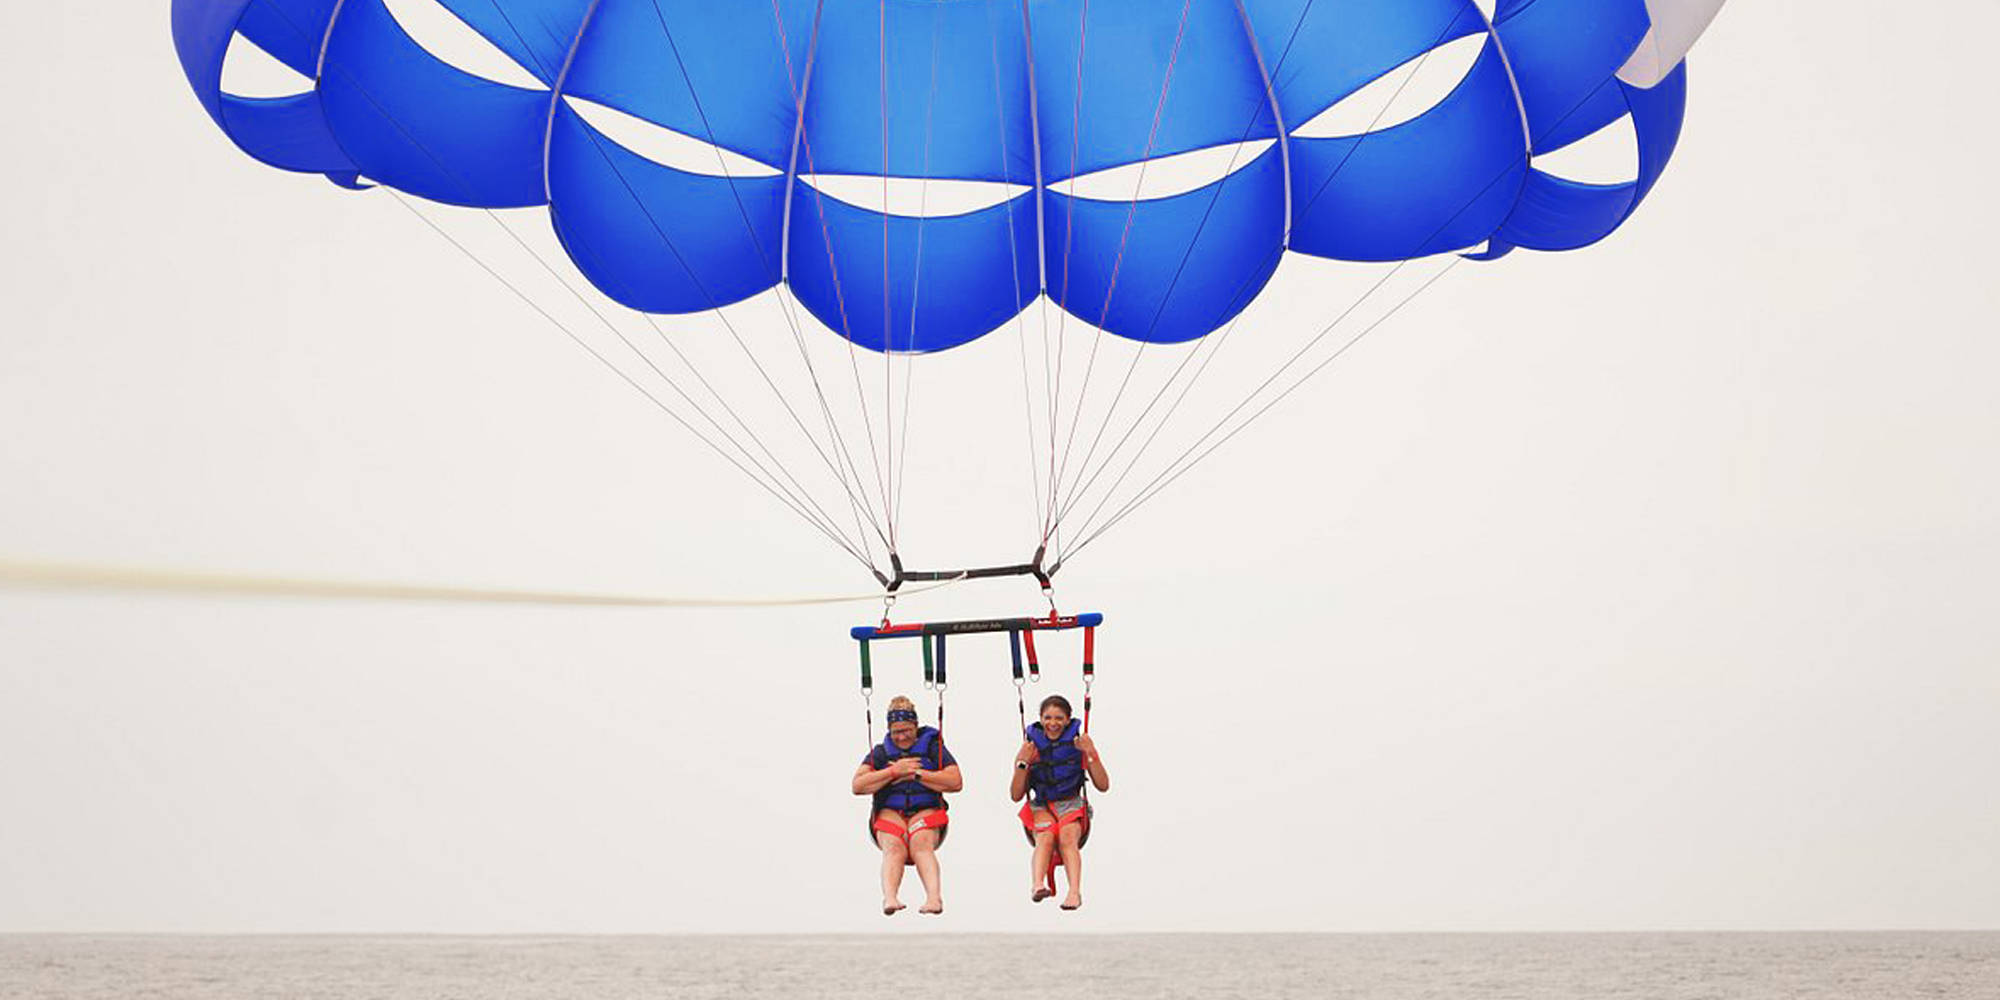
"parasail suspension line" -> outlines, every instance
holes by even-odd
[[[856,402],[860,412],[878,492],[882,499],[886,523],[889,492],[876,442],[853,339],[853,331],[846,307],[845,296],[825,208],[825,196],[816,185],[809,184],[828,261],[829,273],[841,322],[838,332],[847,344]],[[810,88],[825,4],[822,0],[815,7],[812,43],[803,82],[792,71],[789,49],[781,45],[793,96],[795,118],[793,159],[788,171],[788,192],[797,184],[797,159],[802,152],[808,173],[817,174],[810,140],[803,126],[806,95]],[[782,39],[786,34],[782,13],[776,0],[772,0],[773,13]],[[787,195],[786,233],[791,232],[790,207],[792,199]],[[857,468],[857,486],[862,481]],[[886,547],[895,547],[885,539]],[[789,240],[786,250],[789,257]]]
[[[1172,462],[1108,520],[1083,538],[1062,557],[1066,560],[1167,487],[1335,361],[1455,268],[1463,257],[1455,257],[1383,315],[1341,344],[1331,355],[1319,362],[1223,436],[1198,454],[1193,453],[1223,426],[1219,422]],[[1224,423],[1246,404],[1247,400],[1223,418]],[[1330,326],[1314,339],[1315,343],[1330,330]]]
[[[1083,126],[1081,111],[1083,101],[1084,61],[1087,50],[1090,0],[1083,0],[1079,12],[1077,36],[1077,53],[1072,114],[1072,148],[1067,176],[1068,192],[1065,198],[1065,226],[1062,268],[1062,281],[1066,299],[1070,292],[1070,259],[1074,241],[1075,184]],[[1042,524],[1042,544],[1047,544],[1054,530],[1053,516],[1057,482],[1056,455],[1057,426],[1066,353],[1066,332],[1068,311],[1065,307],[1058,315],[1054,374],[1049,384],[1049,414],[1048,497],[1043,501]]]
[[[799,161],[801,150],[805,152],[810,170],[810,146],[805,137],[803,110],[810,91],[817,54],[818,34],[824,3],[815,6],[811,38],[802,79],[791,58],[789,36],[778,0],[771,0],[772,10],[795,112],[792,147],[787,163],[779,264],[782,281],[777,299],[792,326],[795,343],[815,391],[824,420],[842,458],[846,472],[835,469],[844,489],[849,489],[847,475],[851,473],[850,505],[856,492],[868,509],[871,523],[875,521],[862,476],[852,457],[852,450],[839,428],[817,368],[813,363],[795,312],[786,302],[790,287],[790,250]],[[845,303],[829,243],[829,268],[834,280],[833,287],[845,329]],[[875,532],[888,545],[881,526]],[[823,205],[820,214],[825,233]]]
[[[894,418],[892,302],[890,272],[889,155],[888,72],[886,25],[887,0],[878,0],[879,119],[880,123],[882,215],[880,230],[881,236],[882,310],[883,401],[884,419],[883,451],[886,468],[883,498],[891,549],[896,547],[898,538],[894,500],[896,467]]]
[[[623,171],[604,148],[602,141],[593,131],[590,135],[593,148],[647,220],[654,233],[709,303],[709,309],[737,342],[742,343],[741,335],[688,262],[665,232],[658,219],[640,196]],[[832,519],[797,479],[769,449],[734,409],[697,369],[651,315],[642,313],[662,341],[736,422],[759,448],[824,518]],[[654,371],[660,371],[649,358],[627,343]],[[762,371],[753,355],[752,362]]]
[[[1083,469],[1079,471],[1078,480],[1082,485],[1074,485],[1055,515],[1059,525],[1081,500],[1091,484],[1095,482],[1110,465],[1124,445],[1144,422],[1145,418],[1178,380],[1181,373],[1199,352],[1199,349],[1189,352],[1156,392],[1151,400],[1125,432],[1101,465],[1085,481]],[[1123,472],[1106,491],[1079,533],[1088,530],[1090,522],[1115,493],[1131,470],[1148,450],[1152,442],[1164,428],[1195,383],[1206,370],[1215,355],[1227,341],[1241,315],[1240,311],[1219,336],[1203,340],[1214,339],[1216,343],[1189,381],[1162,416],[1160,421],[1135,453]],[[1458,19],[1455,15],[1447,20],[1431,45],[1419,59],[1415,69],[1401,80],[1396,89],[1375,115],[1362,139],[1350,148],[1306,203],[1304,210],[1309,210],[1319,197],[1346,166],[1367,136],[1374,133],[1376,127],[1415,77],[1419,74],[1437,45]],[[1232,153],[1231,169],[1213,193],[1193,236],[1190,240],[1176,269],[1175,274],[1149,328],[1149,333],[1156,328],[1163,317],[1166,303],[1177,285],[1221,195],[1222,189],[1234,175],[1233,167],[1236,155],[1240,153],[1242,141],[1247,139],[1257,122],[1261,109],[1251,111],[1246,121],[1245,127],[1237,145],[1237,151]],[[1268,91],[1268,81],[1283,68],[1291,53],[1299,32],[1311,11],[1314,0],[1308,0],[1297,20],[1277,63],[1265,76]],[[1369,299],[1375,291],[1401,270],[1403,264],[1399,263],[1396,268],[1370,288],[1342,313],[1342,319]],[[1282,243],[1264,263],[1268,264],[1283,254],[1284,248]],[[1290,187],[1287,183],[1287,220],[1292,219]],[[1139,359],[1136,354],[1128,369],[1127,380],[1135,368]],[[1235,295],[1240,296],[1247,288],[1248,279],[1239,287]],[[1289,179],[1289,156],[1285,153],[1286,171]],[[1274,102],[1269,108],[1274,115],[1278,114],[1277,107]],[[1302,354],[1311,347],[1310,342],[1297,353]],[[1263,67],[1262,57],[1259,53],[1258,61],[1261,71]],[[1125,387],[1122,383],[1118,394],[1121,398]],[[1251,37],[1250,44],[1255,52],[1255,40]],[[1090,459],[1088,453],[1084,462],[1087,468]],[[1282,366],[1273,378],[1285,371]],[[1106,428],[1109,423],[1111,413],[1107,413]],[[1118,400],[1114,397],[1113,406],[1114,412]],[[1239,16],[1243,13],[1239,2],[1238,6]],[[1104,427],[1100,427],[1099,436],[1103,433]],[[1096,451],[1094,442],[1091,451]],[[1245,25],[1248,31],[1247,19]]]
[[[1146,351],[1153,343],[1151,336],[1166,314],[1166,308],[1219,201],[1224,189],[1235,176],[1237,162],[1259,118],[1259,112],[1253,110],[1234,146],[1222,182],[1216,185],[1148,326],[1148,335],[1135,353],[1080,466],[1077,478],[1060,504],[1056,516],[1058,524],[1111,464],[1174,384],[1203,346],[1210,346],[1211,356],[1227,338],[1227,331],[1212,345],[1199,344],[1188,352],[1107,454],[1102,464],[1092,467],[1091,462]],[[1237,0],[1238,14],[1265,81],[1270,110],[1280,127],[1279,134],[1285,134],[1284,119],[1270,82],[1275,69],[1267,69],[1241,2]],[[1278,145],[1284,169],[1286,234],[1285,243],[1289,243],[1289,225],[1292,218],[1289,145],[1281,141]],[[1275,68],[1282,68],[1315,1],[1307,0],[1289,36]],[[1162,427],[1172,413],[1171,408],[1162,418]],[[1205,362],[1197,376],[1207,368]],[[1185,389],[1177,400],[1186,396]]]
[[[1033,198],[1036,226],[1036,299],[1042,299],[1046,286],[1045,205],[1039,130],[1039,98],[1035,83],[1032,25],[1026,0],[1021,0],[1023,50],[1027,68],[1026,95],[1030,121],[1030,158],[1033,168]],[[1013,284],[1018,354],[1022,379],[1024,424],[1031,475],[1029,514],[1037,531],[1042,527],[1040,468],[1035,449],[1035,420],[1027,353],[1028,330],[1025,314],[1029,301],[1024,301],[1018,265],[1008,267]],[[989,24],[994,24],[991,47],[997,130],[1000,139],[1001,175],[1006,177],[1012,165],[998,52],[999,31],[994,20],[997,5],[989,8]],[[1019,250],[1014,223],[1014,199],[1008,199],[1009,261],[1019,261]],[[1047,308],[1045,299],[1042,309],[1042,338],[1046,386],[1047,352]]]
[[[546,272],[587,310],[649,368],[664,381],[727,440],[755,464],[761,472],[770,477],[775,481],[777,477],[763,468],[763,464],[759,462],[739,443],[697,402],[668,376],[620,330],[606,318],[600,310],[584,296],[539,253],[529,246],[491,210],[481,210],[518,246],[528,253],[542,268]],[[771,463],[798,491],[797,496],[801,506],[810,505],[827,524],[832,525],[832,517],[813,499],[811,491],[806,489],[782,462],[776,456],[748,424],[674,344],[653,316],[642,312],[640,314],[661,340],[680,360],[682,364],[735,422],[752,443],[756,445]],[[401,124],[383,108],[360,86],[349,77],[349,83],[354,85],[370,102],[407,140],[424,152],[441,171],[454,177],[463,188],[463,181],[451,173],[440,160],[403,128]],[[741,341],[740,336],[718,306],[714,304],[712,296],[708,296],[711,303],[711,309],[740,345]],[[496,7],[496,11],[524,47],[531,48],[512,19]],[[680,256],[678,251],[662,232],[660,234],[662,241],[679,261]],[[415,209],[398,195],[398,200],[403,202],[406,208]],[[552,101],[554,93],[559,92],[560,88],[556,87],[552,92]],[[625,179],[620,171],[621,183]],[[543,71],[547,73],[547,67],[542,66]],[[701,284],[697,278],[696,283],[699,288]],[[567,61],[563,69],[567,70],[568,66]],[[703,292],[706,297],[707,292],[704,286]],[[667,39],[672,43],[671,34]],[[599,153],[604,155],[600,146]],[[689,277],[693,278],[692,270]],[[631,187],[627,184],[628,192]],[[645,207],[641,204],[642,212]],[[343,76],[347,75],[343,69]],[[686,264],[682,261],[684,269]]]
[[[1142,490],[1140,495],[1127,503],[1103,526],[1088,534],[1072,548],[1064,553],[1058,559],[1056,565],[1060,566],[1065,559],[1079,551],[1088,543],[1131,512],[1140,504],[1163,489],[1182,474],[1225,442],[1270,408],[1340,356],[1357,341],[1366,335],[1397,312],[1453,268],[1462,257],[1455,257],[1445,267],[1425,281],[1417,290],[1398,303],[1386,314],[1340,347],[1330,356],[1316,365],[1298,380],[1281,392],[1278,397],[1259,409],[1213,446],[1202,452],[1186,465],[1175,471],[1174,467],[1200,447],[1201,443],[1216,432],[1237,412],[1264,391],[1266,387],[1293,364],[1301,356],[1328,333],[1350,312],[1369,297],[1391,277],[1402,269],[1409,261],[1401,261],[1390,273],[1376,283],[1353,305],[1331,324],[1317,335],[1283,364],[1273,376],[1255,390],[1241,403],[1185,451],[1158,476],[1152,481],[1158,484],[1158,488]],[[1510,162],[1470,199],[1435,229],[1423,242],[1426,244],[1449,226],[1473,204],[1477,203],[1489,190],[1513,169],[1514,163]],[[1560,124],[1585,105],[1589,98],[1587,97],[1578,101],[1553,123],[1551,127]],[[1308,209],[1326,189],[1335,175],[1330,174],[1306,205]],[[1584,91],[1588,95],[1594,95],[1600,87],[1614,77],[1615,73],[1606,77],[1597,86]],[[1532,161],[1532,149],[1524,150],[1523,157]],[[1415,74],[1413,73],[1402,82],[1405,86]],[[1340,166],[1344,166],[1347,161],[1344,157],[1342,163],[1336,167],[1336,175]],[[1488,28],[1489,35],[1494,32],[1489,21]],[[1378,112],[1377,119],[1387,110],[1386,105],[1382,112]],[[1236,320],[1232,319],[1230,326],[1233,330]],[[1354,151],[1350,150],[1348,156],[1352,156]],[[1095,510],[1092,515],[1093,520],[1096,515]],[[1132,467],[1128,464],[1127,473]]]
[[[906,353],[914,354],[921,298],[926,227],[929,221],[928,197],[932,155],[942,20],[942,10],[932,7],[931,57],[924,126],[922,178],[919,187],[919,207],[913,258],[908,330],[904,347]],[[916,365],[913,357],[905,357],[901,428],[892,441],[897,453],[891,456],[889,479],[894,493],[890,505],[892,525],[901,519],[903,498],[908,476],[907,456]],[[887,201],[885,195],[885,254],[886,250]],[[885,395],[885,408],[893,402],[892,398]],[[885,186],[887,175],[886,145],[885,141]],[[890,341],[885,338],[885,360]],[[887,266],[883,269],[887,283]]]
[[[768,268],[770,264],[763,243],[750,219],[735,178],[723,159],[723,151],[658,0],[652,0],[656,16],[710,145],[714,149],[720,173],[728,185],[742,222],[761,263]],[[725,324],[738,348],[750,362],[804,437],[838,481],[846,495],[859,532],[865,540],[866,531],[861,528],[861,511],[867,506],[865,491],[857,498],[858,472],[851,486],[846,472],[835,463],[812,434],[746,342],[733,327]],[[851,469],[852,461],[837,425],[832,418],[817,371],[805,346],[801,323],[789,306],[781,289],[774,299],[791,333],[819,401],[832,447],[842,453]],[[874,530],[886,547],[888,540],[878,525]],[[781,47],[785,42],[781,23],[779,29]],[[874,515],[870,507],[868,517],[873,527]]]
[[[873,565],[844,534],[817,518],[740,444],[724,430],[667,375],[646,361],[656,374],[743,455],[743,460],[731,454],[706,436],[687,419],[539,304],[461,242],[410,203],[397,190],[387,189],[394,199],[447,242],[508,289],[527,306],[545,319],[613,374],[630,386],[699,441],[861,563],[872,570]],[[638,356],[646,358],[614,327],[614,333]]]
[[[452,237],[434,222],[403,199],[400,193],[390,189],[400,203],[442,236],[456,248],[498,280],[524,302],[547,319],[572,340],[653,402],[658,407],[679,422],[698,439],[720,454],[761,486],[811,523],[819,530],[866,565],[872,566],[865,556],[856,552],[853,545],[840,536],[839,532],[808,513],[804,508],[809,505],[818,510],[818,505],[800,485],[803,498],[793,498],[773,474],[763,468],[762,464],[711,416],[641,351],[622,332],[554,270],[551,265],[529,246],[490,209],[482,210],[504,233],[534,259],[574,296],[630,350],[712,426],[754,466],[771,481],[766,483],[763,478],[753,474],[733,457],[724,452],[669,408],[653,394],[642,387],[629,375],[619,368],[600,352],[590,346],[571,330],[500,274],[496,269],[473,253],[464,244]],[[466,187],[464,180],[448,167],[425,145],[403,127],[402,123],[376,100],[372,94],[349,74],[337,63],[332,63],[331,68],[338,72],[365,100],[415,148],[424,154],[445,176],[449,177],[462,188]],[[770,452],[739,417],[738,422],[746,433],[785,475],[795,486],[799,485],[796,480]],[[314,39],[280,9],[272,8],[295,34],[307,42]],[[329,65],[325,59],[324,38],[322,38],[319,70],[322,75]],[[649,315],[646,320],[658,330],[657,324]],[[819,510],[820,517],[825,517],[825,511]],[[330,27],[327,38],[332,34]],[[699,372],[694,372],[699,379]]]
[[[1117,252],[1114,257],[1104,297],[1082,380],[1077,393],[1076,406],[1064,444],[1061,465],[1051,489],[1050,502],[1051,533],[1059,523],[1057,504],[1061,481],[1066,475],[1094,371],[1105,333],[1104,327],[1116,292],[1146,175],[1150,166],[1179,57],[1185,39],[1192,0],[1183,0],[1175,37],[1164,72],[1145,147],[1122,229]]]
[[[1409,260],[1401,261],[1386,274],[1375,282],[1359,297],[1344,309],[1336,319],[1299,349],[1270,376],[1206,433],[1199,438],[1178,457],[1168,464],[1166,469],[1152,481],[1159,484],[1161,477],[1169,477],[1167,483],[1178,477],[1173,468],[1197,449],[1211,436],[1218,431],[1245,406],[1260,395],[1299,359],[1336,327],[1406,267]],[[1100,532],[1090,533],[1091,525],[1102,511],[1166,425],[1195,383],[1206,370],[1242,316],[1240,312],[1230,322],[1217,340],[1216,348],[1210,352],[1163,415],[1160,421],[1128,462],[1123,470],[1094,507],[1077,533],[1086,537],[1064,550],[1056,565],[1060,566],[1063,561],[1082,548],[1083,544]],[[1197,352],[1190,352],[1177,367],[1168,380],[1156,393],[1153,400],[1133,423],[1101,467],[1089,478],[1092,483],[1107,468],[1124,443],[1143,421],[1146,414],[1171,387],[1178,378],[1181,371]],[[1436,48],[1436,40],[1418,61],[1417,67],[1400,81],[1396,90],[1377,112],[1368,129],[1363,135],[1363,139],[1375,133],[1375,127],[1394,105],[1396,100],[1421,71],[1422,67]],[[1321,183],[1301,211],[1308,211],[1352,158],[1361,145],[1358,141],[1353,147],[1349,148],[1341,160]],[[1293,34],[1279,60],[1277,66],[1270,71],[1274,74],[1279,71],[1289,57],[1299,29],[1311,8],[1310,0],[1293,28]],[[1468,207],[1475,202],[1504,175],[1504,171],[1442,224],[1425,241],[1441,232]],[[1057,516],[1058,523],[1073,509],[1074,505],[1082,500],[1082,492],[1088,488],[1087,483],[1080,489],[1072,491],[1072,499],[1068,500]],[[1141,489],[1139,496],[1127,504],[1113,517],[1114,521],[1122,518],[1122,514],[1153,494],[1146,491],[1153,484],[1149,482],[1148,487]],[[1360,339],[1407,303],[1407,298],[1354,339]],[[1436,38],[1440,41],[1456,21],[1455,17],[1446,23]],[[1184,268],[1195,243],[1191,240],[1181,262],[1181,268]],[[1205,227],[1208,217],[1206,212],[1195,236],[1198,240],[1201,227]],[[1255,112],[1246,126],[1246,136],[1250,126],[1254,126],[1255,118]],[[1282,255],[1284,249],[1282,245],[1273,253],[1272,258]],[[1347,349],[1351,344],[1341,346],[1336,356]],[[1236,293],[1240,296],[1247,286],[1247,278],[1245,284]],[[1180,272],[1178,268],[1174,282],[1178,282]],[[1427,288],[1431,282],[1426,282],[1423,287]],[[1155,325],[1159,319],[1156,314]],[[1209,207],[1213,208],[1213,199]],[[1430,281],[1435,281],[1436,275]]]

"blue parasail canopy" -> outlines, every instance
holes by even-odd
[[[727,305],[783,284],[825,325],[867,349],[924,353],[963,344],[1004,324],[1043,293],[1077,318],[1133,340],[1180,343],[1218,329],[1256,297],[1286,250],[1347,261],[1391,261],[1460,250],[1488,260],[1518,248],[1565,251],[1602,240],[1634,212],[1671,158],[1685,110],[1684,68],[1641,90],[1617,77],[1654,25],[1642,0],[970,0],[172,0],[172,32],[187,77],[209,115],[248,154],[274,167],[393,187],[435,202],[497,209],[543,205],[579,269],[609,298],[647,313],[687,313]],[[1389,125],[1345,130],[1325,124],[1347,97],[1445,51],[1470,53],[1463,76],[1427,111]],[[1629,116],[1638,174],[1622,184],[1586,184],[1541,171],[1535,162]],[[257,99],[224,92],[222,70],[232,45],[249,43],[305,77],[299,94]],[[441,22],[484,53],[441,52],[430,36]]]

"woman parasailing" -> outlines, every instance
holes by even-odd
[[[869,831],[882,854],[883,913],[890,916],[906,907],[898,899],[905,866],[915,867],[926,892],[919,913],[942,914],[941,877],[936,851],[947,833],[948,813],[944,793],[961,791],[963,784],[958,764],[945,747],[940,731],[920,724],[912,700],[899,695],[889,702],[887,732],[882,742],[871,748],[854,774],[851,784],[853,794],[872,796]]]
[[[1030,799],[1023,813],[1033,847],[1031,866],[1031,900],[1037,902],[1054,895],[1053,866],[1059,864],[1067,871],[1068,892],[1060,906],[1067,911],[1081,907],[1081,849],[1088,836],[1091,811],[1085,787],[1086,781],[1100,792],[1109,791],[1110,779],[1092,739],[1073,716],[1071,704],[1060,695],[1052,695],[1041,701],[1037,723],[1026,728],[1022,745],[1016,756],[1009,797],[1015,801]]]

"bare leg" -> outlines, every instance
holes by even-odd
[[[941,873],[936,851],[940,836],[936,830],[924,829],[912,834],[909,847],[912,861],[925,890],[925,900],[918,912],[925,914],[940,914],[944,911],[941,895]],[[930,814],[926,813],[912,818],[912,822]]]
[[[1082,880],[1080,843],[1082,830],[1080,825],[1074,823],[1063,826],[1058,837],[1058,845],[1067,877],[1068,893],[1060,906],[1066,910],[1073,910],[1082,906],[1081,885]]]
[[[883,911],[885,915],[892,915],[906,907],[899,900],[900,887],[903,877],[906,860],[909,856],[907,847],[901,837],[877,830],[876,839],[883,856],[881,876],[883,893]],[[893,822],[900,824],[902,820],[901,815],[890,810],[883,810],[880,817],[893,817]]]
[[[1039,902],[1053,894],[1045,886],[1055,846],[1055,837],[1052,831],[1054,819],[1046,809],[1035,809],[1031,816],[1037,828],[1031,858],[1031,901]]]

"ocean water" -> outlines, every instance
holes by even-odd
[[[1328,998],[1492,1000],[1722,1000],[1904,1000],[1910,998],[2000,1000],[2000,932],[1439,935],[1268,935],[488,937],[396,936],[0,936],[0,1000],[95,998],[193,1000],[529,1000],[845,998],[921,997],[931,1000],[998,998]]]

